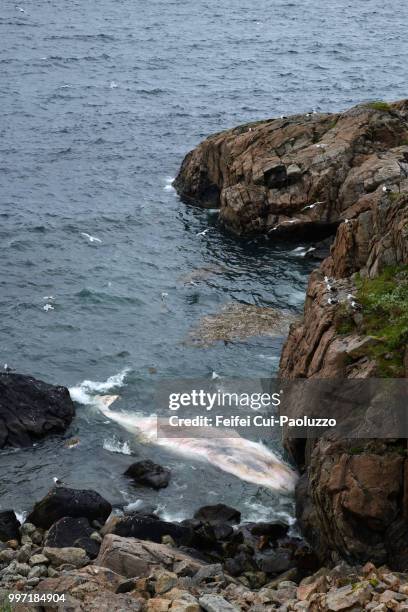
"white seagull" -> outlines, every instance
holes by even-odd
[[[334,305],[338,303],[338,300],[334,298],[330,298],[327,300],[327,304],[330,305]]]
[[[209,228],[206,229],[201,232],[199,232],[195,235],[200,236],[204,236],[209,232]]]
[[[304,211],[302,210],[312,209],[317,206],[325,203],[325,201],[316,201],[315,203],[304,206],[301,210]]]
[[[22,13],[25,13],[25,11],[22,7],[18,6],[14,7],[17,8],[15,9]]]
[[[89,234],[85,232],[81,232],[81,235],[85,237],[90,241],[88,242],[94,243],[92,242],[97,242],[101,243],[102,242],[99,238],[92,236]]]
[[[53,479],[54,485],[58,487],[59,486],[64,486],[65,483],[61,480],[56,477],[53,477]]]
[[[326,148],[328,145],[325,143],[318,143],[314,146],[316,146],[316,148]]]
[[[165,298],[169,295],[168,294],[167,292],[162,292],[161,294],[161,298],[164,302]]]
[[[43,299],[47,301],[55,301],[55,297],[51,296],[44,296]]]
[[[388,186],[384,185],[382,188],[382,190],[384,193],[388,193],[392,192],[392,189]]]
[[[44,305],[43,310],[47,312],[50,310],[54,310],[54,307],[50,304],[48,303]]]

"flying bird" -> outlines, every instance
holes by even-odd
[[[201,232],[199,232],[195,235],[200,236],[204,236],[209,232],[209,228],[206,229]]]
[[[50,304],[48,303],[44,305],[43,310],[47,312],[50,310],[54,310],[54,307]]]
[[[101,239],[100,239],[89,234],[85,232],[81,232],[81,236],[82,235],[88,239],[90,243],[96,242],[102,243],[100,242],[102,242]]]

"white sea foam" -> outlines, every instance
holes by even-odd
[[[141,499],[137,499],[136,501],[128,503],[124,508],[127,512],[135,512],[141,509],[145,504],[145,502]]]
[[[16,516],[19,522],[22,524],[25,522],[28,512],[27,511],[23,511],[19,512],[20,511],[15,511]]]
[[[132,453],[130,446],[128,442],[121,442],[115,438],[105,439],[103,443],[103,448],[108,451],[114,453],[122,454],[127,455],[131,455]]]
[[[247,501],[243,505],[248,509],[244,513],[244,520],[247,522],[279,521],[280,520],[291,527],[295,522],[296,520],[293,515],[284,509],[276,509],[276,503],[274,507],[257,502],[251,501]]]
[[[175,190],[173,186],[173,182],[175,179],[175,177],[166,176],[165,181],[164,191],[175,191]]]
[[[70,388],[69,391],[72,400],[83,405],[97,405],[101,402],[100,393],[106,393],[110,391],[124,386],[126,377],[130,371],[130,368],[126,368],[116,374],[111,376],[105,381],[97,381],[85,380],[78,385]]]

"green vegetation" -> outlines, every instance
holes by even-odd
[[[379,100],[375,101],[374,101],[367,103],[366,107],[376,110],[380,111],[389,112],[393,109],[392,108],[387,102]]]
[[[385,376],[394,377],[399,377],[403,375],[403,360],[408,337],[408,266],[388,266],[378,277],[371,279],[364,279],[358,276],[356,280],[358,302],[363,306],[364,318],[360,328],[363,333],[378,338],[380,342],[367,348],[369,356],[374,357],[379,365],[380,372]]]
[[[4,601],[0,601],[0,612],[12,612],[12,607],[6,596],[3,600]]]
[[[341,303],[338,308],[336,312],[336,316],[335,323],[336,331],[341,335],[346,335],[350,334],[355,330],[356,326],[354,322],[347,304]]]

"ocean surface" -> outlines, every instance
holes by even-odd
[[[222,501],[240,508],[247,519],[262,519],[291,514],[291,498],[245,482],[211,465],[147,443],[108,420],[88,400],[87,393],[121,393],[117,408],[150,416],[154,408],[151,394],[162,378],[228,376],[256,378],[271,376],[276,371],[283,338],[257,337],[199,348],[185,341],[203,316],[214,314],[227,304],[238,303],[301,312],[307,276],[313,266],[290,245],[238,240],[219,230],[216,215],[182,204],[170,185],[186,153],[209,134],[245,122],[298,112],[340,110],[365,100],[404,98],[407,94],[408,70],[406,29],[408,6],[403,0],[354,2],[342,0],[257,0],[174,0],[66,0],[62,3],[55,0],[1,0],[0,17],[0,362],[49,382],[67,385],[78,400],[76,418],[65,436],[51,438],[29,449],[0,452],[0,508],[12,507],[22,513],[47,492],[55,475],[74,487],[95,488],[117,507],[149,503],[167,517],[185,518],[201,504]],[[159,493],[133,487],[121,474],[133,460],[147,457],[169,466],[174,473],[170,486]],[[68,449],[64,441],[76,436],[80,444]],[[206,236],[196,235],[208,227]]]

